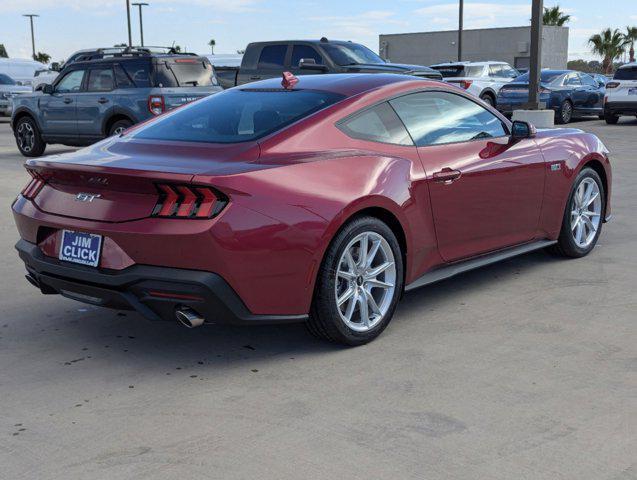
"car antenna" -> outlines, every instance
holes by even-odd
[[[284,71],[282,75],[282,79],[281,84],[282,85],[284,89],[291,90],[299,81],[298,77],[297,77],[292,73],[288,71]]]

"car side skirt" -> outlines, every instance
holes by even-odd
[[[557,243],[557,241],[551,240],[541,240],[501,250],[488,254],[451,264],[428,272],[416,280],[405,287],[405,291],[409,291],[431,284],[450,278],[462,273],[482,267],[537,250],[542,249]]]

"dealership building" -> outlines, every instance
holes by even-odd
[[[466,61],[504,61],[517,68],[530,68],[530,58],[531,26],[464,30],[462,40],[463,52],[462,59]],[[454,61],[458,59],[458,30],[447,31],[393,34],[380,34],[379,39],[379,48],[380,56],[392,62],[425,65]],[[565,27],[544,26],[543,31],[542,68],[565,69],[567,65],[569,29]]]

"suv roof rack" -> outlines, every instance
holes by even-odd
[[[130,47],[115,47],[99,48],[91,51],[83,52],[74,62],[99,60],[104,58],[113,57],[119,57],[130,56],[134,57],[143,56],[149,56],[154,54],[173,55],[178,55],[197,56],[197,54],[189,52],[183,52],[177,51],[174,47],[152,46],[134,46]]]

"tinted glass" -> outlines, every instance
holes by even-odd
[[[109,91],[114,89],[114,80],[112,68],[108,68],[96,69],[89,70],[89,74],[87,88],[88,91]]]
[[[565,77],[564,84],[564,85],[569,86],[578,86],[582,84],[582,83],[578,74],[569,74],[569,75]]]
[[[345,45],[346,44],[336,44],[322,43],[321,45],[323,49],[327,51],[332,60],[338,65],[343,66],[347,65],[366,64],[371,64],[386,63],[380,57],[365,46],[353,43]]]
[[[489,68],[489,76],[492,77],[500,77],[502,74],[502,65],[490,65]]]
[[[615,80],[637,80],[637,67],[625,67],[617,70],[614,77]]]
[[[497,117],[476,103],[459,95],[443,92],[422,92],[408,95],[389,101],[406,126],[411,136],[418,146],[423,146],[450,143],[505,136],[507,132],[502,123]]]
[[[141,88],[146,88],[151,87],[150,70],[150,62],[145,62],[136,61],[132,62],[123,62],[121,65],[136,87]]]
[[[215,143],[233,143],[253,140],[269,134],[330,105],[345,97],[328,92],[305,90],[244,90],[228,90],[208,97],[204,100],[185,107],[152,122],[135,134],[135,138]]]
[[[62,93],[75,92],[81,90],[82,81],[84,74],[85,70],[76,70],[66,74],[56,86],[55,91]]]
[[[0,85],[15,85],[16,82],[7,75],[5,74],[1,74],[0,72]]]
[[[114,65],[114,70],[116,83],[118,88],[130,88],[135,86],[124,70],[120,65]]]
[[[280,68],[284,66],[286,51],[287,53],[287,45],[271,45],[263,48],[261,52],[258,64],[258,68],[275,69]]]
[[[462,77],[479,77],[483,76],[484,70],[484,66],[450,65],[452,66],[438,66],[430,67],[440,72],[443,78]]]
[[[320,54],[313,48],[309,46],[305,45],[294,45],[292,53],[291,66],[297,67],[301,59],[313,58],[317,64],[323,64],[323,60]]]
[[[209,86],[215,84],[212,66],[209,62],[194,58],[192,59],[176,59],[175,61],[163,62],[158,63],[156,73],[158,86],[168,87],[185,86]]]
[[[502,69],[500,75],[501,77],[510,78],[517,78],[520,74],[519,72],[508,65],[501,65]]]
[[[593,86],[597,87],[598,86],[598,82],[591,76],[590,75],[582,74],[580,77],[583,85]]]
[[[407,145],[414,145],[410,137],[403,124],[389,104],[383,103],[366,110],[354,116],[339,124],[339,128],[349,136],[353,138],[377,142]]]
[[[552,83],[557,80],[561,78],[564,72],[544,71],[540,73],[541,83]],[[529,82],[530,74],[528,72],[516,78],[516,82],[527,83]]]

